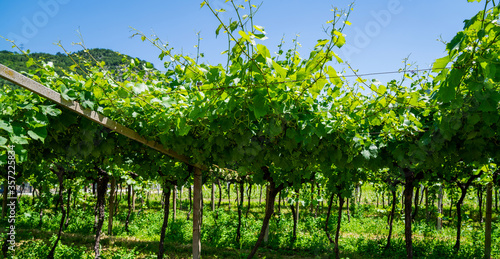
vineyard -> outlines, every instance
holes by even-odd
[[[225,64],[212,65],[198,62],[203,55],[198,44],[196,57],[180,54],[157,36],[133,29],[133,37],[156,47],[165,68],[158,69],[148,62],[109,51],[90,49],[83,42],[77,43],[83,50],[72,54],[60,43],[62,54],[48,55],[24,51],[12,41],[21,53],[0,52],[0,128],[0,164],[2,168],[2,254],[4,258],[404,258],[500,258],[499,200],[500,118],[500,6],[491,0],[484,0],[484,9],[464,22],[463,30],[445,44],[446,56],[437,58],[431,69],[417,69],[406,61],[394,80],[385,83],[366,79],[335,53],[349,40],[344,33],[352,8],[332,10],[332,18],[324,26],[326,39],[319,39],[311,53],[300,56],[296,39],[288,50],[282,42],[274,54],[264,43],[267,37],[264,27],[256,24],[255,16],[260,7],[246,0],[243,5],[230,0],[236,15],[228,20],[220,15],[225,12],[204,1],[200,5],[220,22],[214,33],[227,47]],[[341,65],[349,67],[350,71],[338,70]]]

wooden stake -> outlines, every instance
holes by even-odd
[[[195,164],[191,164],[188,157],[181,155],[174,151],[166,148],[162,145],[153,141],[148,140],[140,135],[136,132],[98,113],[98,112],[83,108],[77,101],[70,101],[63,99],[61,95],[55,91],[9,68],[4,65],[0,64],[0,77],[6,80],[22,87],[54,102],[61,105],[69,110],[87,118],[109,129],[141,143],[178,160],[202,169],[206,169],[203,165]]]

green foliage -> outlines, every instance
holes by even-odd
[[[19,89],[12,88],[3,84],[0,93],[0,165],[5,165],[7,162],[7,151],[10,150],[9,146],[13,145],[17,163],[21,163],[27,161],[27,147],[30,141],[39,141],[43,143],[48,134],[47,129],[50,117],[57,117],[62,112],[52,104],[31,93],[27,93]]]
[[[29,240],[24,244],[22,249],[19,249],[12,258],[31,258],[35,259],[42,258],[47,258],[49,252],[51,247],[39,240],[33,241]],[[67,245],[60,243],[59,244],[56,249],[54,257],[57,258],[80,259],[89,259],[93,257],[89,254],[85,253],[85,248],[83,247]],[[51,239],[51,242],[54,242],[56,238],[55,234]]]

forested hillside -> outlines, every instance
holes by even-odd
[[[56,71],[61,72],[62,70],[71,71],[71,66],[75,65],[75,61],[79,63],[81,68],[87,69],[87,66],[80,64],[82,59],[75,57],[80,57],[86,60],[94,61],[94,59],[100,62],[104,62],[106,68],[111,70],[116,69],[128,62],[132,57],[107,49],[96,48],[90,49],[87,52],[83,50],[73,53],[74,57],[72,58],[65,54],[59,52],[55,54],[41,53],[30,53],[26,55],[21,53],[2,50],[0,52],[0,63],[18,72],[25,71],[25,72],[29,71],[27,64],[30,58],[39,62],[53,62]],[[137,67],[141,68],[146,62],[137,58],[140,65]],[[0,79],[0,83],[5,83],[6,80]]]

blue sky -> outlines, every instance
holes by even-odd
[[[25,48],[35,52],[57,53],[62,50],[52,43],[60,41],[70,52],[81,49],[70,44],[80,41],[77,30],[81,32],[88,48],[107,48],[152,62],[158,68],[163,67],[158,58],[159,51],[150,44],[141,42],[139,38],[129,38],[133,33],[128,26],[134,27],[150,35],[152,30],[179,53],[195,55],[197,39],[196,33],[200,31],[202,39],[201,50],[205,55],[205,62],[215,64],[225,62],[225,57],[220,55],[227,44],[225,37],[214,38],[218,22],[207,7],[200,9],[201,0],[151,0],[141,1],[123,0],[119,1],[103,0],[34,0],[12,1],[1,0],[0,5],[0,35],[15,40]],[[410,61],[422,68],[428,68],[434,60],[445,55],[444,45],[436,39],[448,41],[463,28],[463,20],[471,17],[484,7],[482,3],[469,3],[465,0],[357,0],[349,20],[353,24],[344,31],[347,37],[347,43],[344,49],[337,49],[337,53],[361,73],[393,71],[402,67],[404,58],[410,56]],[[302,46],[298,51],[306,58],[318,39],[327,38],[322,29],[327,20],[332,20],[332,7],[345,8],[352,2],[344,0],[314,0],[310,1],[288,0],[272,0],[257,1],[253,0],[253,4],[263,3],[255,18],[254,23],[265,27],[269,39],[260,43],[265,44],[273,51],[283,36],[288,44],[299,34],[298,40]],[[224,8],[228,10],[222,17],[227,20],[235,15],[230,6],[225,0],[213,0],[209,2],[216,8]],[[12,50],[10,43],[0,39],[0,50]],[[379,76],[382,82],[400,77],[399,75]]]

